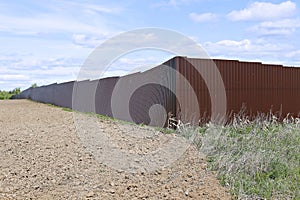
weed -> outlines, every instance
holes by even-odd
[[[160,132],[166,134],[171,134],[176,132],[176,130],[168,128],[166,128],[156,127],[155,129]]]
[[[300,175],[300,120],[291,118],[285,119],[282,124],[271,118],[259,118],[252,121],[237,119],[230,125],[224,126],[220,126],[212,124],[207,124],[206,127],[200,127],[196,133],[202,136],[202,142],[201,151],[207,155],[209,169],[216,171],[220,180],[221,184],[230,187],[232,194],[236,197],[240,199],[246,196],[252,196],[270,199],[300,199],[299,191]]]
[[[69,112],[73,112],[73,110],[69,108],[63,107],[62,110],[65,111]]]

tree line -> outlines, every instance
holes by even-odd
[[[0,90],[0,100],[7,99],[8,99],[12,96],[20,93],[21,91],[21,89],[19,88],[15,88],[15,89],[8,91],[4,91]]]
[[[22,93],[21,92],[21,91],[20,87],[18,87],[14,89],[9,91],[0,90],[0,100],[9,99],[10,99],[10,97],[14,95]],[[33,88],[34,88],[38,87],[36,83],[35,83],[30,86]]]

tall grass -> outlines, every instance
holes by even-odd
[[[191,137],[191,131],[195,134],[193,139],[199,150],[207,156],[208,166],[210,170],[216,171],[222,185],[229,187],[235,198],[240,199],[300,199],[299,189],[300,189],[300,118],[286,118],[283,122],[279,122],[275,116],[270,117],[259,117],[252,121],[242,117],[236,117],[230,125],[222,126],[209,123],[197,129],[185,128],[185,133],[189,132],[187,137]]]

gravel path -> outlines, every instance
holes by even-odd
[[[65,111],[60,108],[26,100],[5,100],[0,102],[0,199],[223,199],[230,199],[228,191],[221,186],[212,173],[207,171],[205,160],[193,146],[189,146],[182,156],[170,165],[163,168],[151,171],[139,171],[133,173],[110,166],[98,159],[97,155],[101,153],[101,148],[97,147],[97,154],[84,143],[84,138],[79,134],[75,126],[73,113]],[[104,119],[97,119],[105,133],[110,135],[114,138],[117,145],[128,152],[136,152],[140,155],[149,153],[169,141],[172,135],[156,134],[150,138],[144,135],[150,128],[126,124],[116,124],[120,122]],[[140,144],[134,143],[131,138],[134,131],[142,135]],[[92,117],[83,113],[80,117],[87,121]],[[122,132],[118,131],[121,126]]]

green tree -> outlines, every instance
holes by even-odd
[[[20,94],[21,93],[21,89],[18,87],[19,88],[15,88],[11,93],[12,94]]]
[[[22,93],[21,92],[21,90],[18,86],[18,88],[16,88],[10,91],[1,91],[0,89],[0,100],[3,99],[8,99],[12,96],[18,94]]]
[[[33,88],[34,88],[38,87],[36,83],[34,83],[30,86]]]

